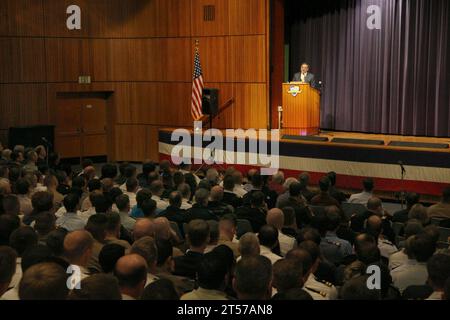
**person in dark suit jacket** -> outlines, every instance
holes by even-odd
[[[183,233],[183,223],[187,223],[186,216],[186,211],[181,208],[182,200],[182,196],[180,192],[174,190],[169,196],[169,206],[163,211],[159,215],[160,217],[164,217],[173,222],[177,223],[178,226],[181,233]]]
[[[209,191],[201,188],[196,191],[195,195],[195,199],[196,203],[192,207],[192,208],[187,211],[186,218],[187,221],[191,221],[196,219],[209,220],[218,220],[218,217],[212,212],[208,208]]]
[[[246,205],[239,207],[236,211],[236,215],[238,219],[245,219],[249,221],[252,227],[254,233],[258,233],[262,226],[266,225],[267,205],[265,202],[265,196],[263,192],[259,191],[252,192],[251,201],[251,205]]]
[[[202,220],[194,220],[189,223],[187,230],[187,238],[189,241],[190,246],[188,251],[185,254],[185,255],[174,258],[174,263],[175,265],[173,274],[179,276],[188,277],[186,278],[195,279],[196,277],[197,267],[200,262],[203,258],[204,252],[210,240],[210,229],[209,225],[206,221]]]
[[[239,198],[234,192],[235,184],[234,177],[231,175],[227,175],[224,179],[223,184],[224,192],[222,201],[227,204],[232,206],[235,209],[241,206],[243,202],[242,203],[242,198]]]
[[[296,82],[309,83],[312,87],[316,88],[316,82],[314,74],[310,73],[309,70],[310,69],[309,64],[305,63],[304,62],[301,66],[300,72],[296,73],[293,78],[292,82]]]

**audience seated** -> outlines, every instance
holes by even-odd
[[[367,211],[354,214],[349,220],[340,206],[346,196],[334,186],[338,177],[333,171],[320,179],[319,194],[313,193],[308,173],[302,173],[297,179],[278,172],[268,179],[254,169],[248,171],[245,187],[241,172],[230,167],[223,172],[212,168],[205,169],[205,179],[201,180],[188,164],[172,169],[168,161],[157,164],[145,159],[141,174],[135,165],[104,163],[99,174],[90,159],[84,159],[80,174],[61,161],[56,153],[49,154],[49,167],[45,167],[46,155],[42,148],[31,149],[20,146],[10,153],[3,151],[0,167],[0,298],[10,300],[29,299],[112,300],[207,300],[245,299],[304,300],[342,300],[448,299],[449,256],[436,221],[430,218],[445,218],[448,190],[444,190],[441,203],[430,208],[419,203],[419,194],[407,194],[407,208],[391,215],[383,207],[382,201],[374,196],[372,178],[363,179],[364,191],[350,197],[349,202],[366,206]],[[366,284],[369,267],[380,269],[381,290],[368,290]],[[70,271],[80,268],[80,281],[81,289],[69,290],[66,284]]]

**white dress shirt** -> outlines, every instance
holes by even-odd
[[[398,288],[402,292],[410,286],[415,285],[425,285],[427,281],[428,277],[427,264],[418,262],[414,259],[408,259],[408,261],[403,265],[391,271],[391,274],[394,286]]]
[[[349,203],[353,203],[358,204],[367,205],[368,200],[374,195],[372,194],[374,193],[370,192],[363,191],[363,192],[351,195],[348,201]]]
[[[70,232],[78,230],[82,230],[85,228],[86,222],[85,220],[80,217],[79,217],[77,213],[72,213],[66,212],[63,216],[57,219],[56,224],[58,227],[63,228],[69,231]]]
[[[271,261],[272,265],[279,260],[283,258],[275,254],[268,248],[264,246],[260,246],[260,255],[266,257]]]
[[[279,229],[278,234],[279,234],[278,238],[280,246],[280,250],[283,257],[287,255],[286,254],[296,246],[296,239],[287,235],[283,234]]]

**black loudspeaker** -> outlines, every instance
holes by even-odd
[[[219,90],[217,89],[205,88],[203,89],[202,104],[202,111],[204,115],[210,115],[214,117],[218,115],[219,109],[218,101],[219,97]]]
[[[8,139],[9,148],[13,149],[12,148],[16,145],[23,145],[26,147],[35,147],[39,145],[48,146],[50,151],[54,151],[54,126],[31,126],[29,127],[15,127],[9,128]]]

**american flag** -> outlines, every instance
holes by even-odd
[[[199,120],[203,116],[202,107],[202,95],[204,86],[203,79],[202,70],[200,61],[200,57],[198,48],[196,48],[194,63],[193,85],[192,94],[192,98],[191,113],[194,120]]]

